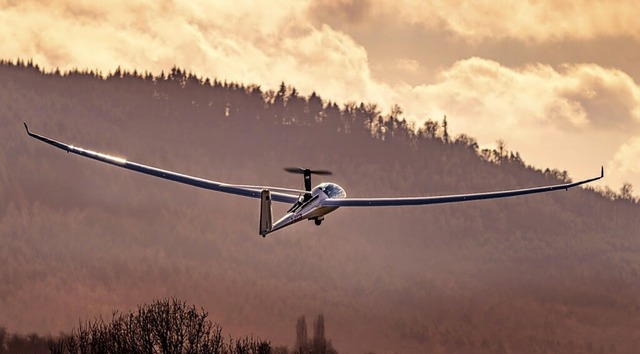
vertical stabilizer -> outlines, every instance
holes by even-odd
[[[264,237],[271,231],[272,227],[272,215],[271,198],[271,194],[269,190],[265,189],[261,191],[260,219],[260,228],[259,233]]]

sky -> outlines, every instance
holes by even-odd
[[[598,175],[600,166],[605,166],[604,184],[617,191],[625,181],[636,186],[635,195],[640,193],[640,61],[640,3],[636,1],[577,1],[549,0],[523,1],[388,0],[212,1],[115,0],[100,2],[77,0],[0,0],[0,59],[30,59],[45,69],[95,69],[107,75],[118,67],[157,74],[176,65],[204,77],[259,85],[264,89],[276,89],[282,81],[306,95],[314,91],[327,100],[345,103],[349,101],[375,103],[386,113],[397,103],[407,119],[420,127],[426,119],[441,120],[446,115],[451,135],[466,134],[476,138],[482,148],[495,148],[497,140],[505,141],[508,150],[519,152],[526,162],[539,168],[565,169],[574,180]]]

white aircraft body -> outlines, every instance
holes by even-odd
[[[231,184],[208,180],[144,165],[109,155],[77,147],[48,138],[30,131],[25,123],[25,128],[28,135],[65,151],[69,152],[127,169],[169,180],[201,188],[248,197],[260,199],[260,221],[259,234],[264,237],[270,233],[303,220],[313,220],[316,225],[320,225],[326,215],[341,207],[414,206],[458,202],[509,197],[568,189],[600,179],[604,177],[603,167],[599,176],[575,182],[530,188],[480,193],[438,196],[403,197],[381,198],[348,198],[343,188],[334,183],[322,183],[311,189],[311,174],[330,175],[331,172],[322,170],[316,171],[299,168],[284,168],[288,172],[304,174],[305,190],[265,186],[259,186]],[[271,201],[293,204],[282,218],[273,223],[271,205]]]

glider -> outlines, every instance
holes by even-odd
[[[265,186],[241,185],[224,183],[191,176],[140,164],[120,158],[74,146],[31,132],[25,122],[25,128],[29,136],[66,151],[123,168],[196,187],[253,198],[260,199],[260,211],[259,234],[264,237],[270,233],[303,220],[313,220],[316,225],[320,225],[326,215],[340,207],[415,206],[500,198],[563,190],[598,180],[604,177],[604,170],[602,166],[600,176],[575,182],[530,188],[480,193],[439,196],[377,198],[348,198],[344,189],[335,183],[322,183],[312,188],[311,181],[311,175],[331,175],[331,172],[324,170],[313,170],[301,168],[284,168],[288,172],[302,174],[304,178],[305,190]],[[292,204],[284,216],[273,223],[271,205],[272,201]]]

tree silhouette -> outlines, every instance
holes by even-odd
[[[305,316],[302,316],[298,318],[296,325],[296,341],[294,349],[296,353],[309,353],[309,341],[307,331],[307,327],[306,323]]]
[[[444,142],[445,143],[449,143],[449,141],[448,124],[446,114],[443,119],[442,125],[443,133],[442,138]]]
[[[296,324],[296,342],[294,348],[295,353],[326,354],[336,354],[337,352],[333,347],[331,341],[327,340],[325,333],[325,327],[324,316],[320,313],[313,324],[313,338],[310,340],[308,336],[306,321],[305,316],[299,317]]]
[[[314,322],[314,332],[311,349],[311,353],[318,354],[333,354],[338,352],[333,348],[331,341],[326,339],[325,332],[325,328],[324,317],[321,313]]]
[[[0,354],[16,354],[39,353],[46,352],[48,346],[51,341],[51,339],[47,337],[42,337],[32,333],[28,335],[10,334],[4,327],[0,326]]]
[[[170,354],[183,353],[222,353],[226,354],[243,353],[269,353],[271,348],[268,342],[247,337],[238,340],[230,339],[227,344],[223,339],[221,326],[208,320],[207,313],[174,298],[156,301],[151,304],[138,306],[137,311],[125,314],[115,313],[110,323],[106,323],[100,318],[96,320],[82,323],[69,334],[50,344],[50,351],[57,354],[68,353],[134,353],[138,352]]]
[[[631,183],[625,182],[622,186],[620,190],[620,198],[627,201],[636,202],[636,200],[633,194],[633,187]]]

